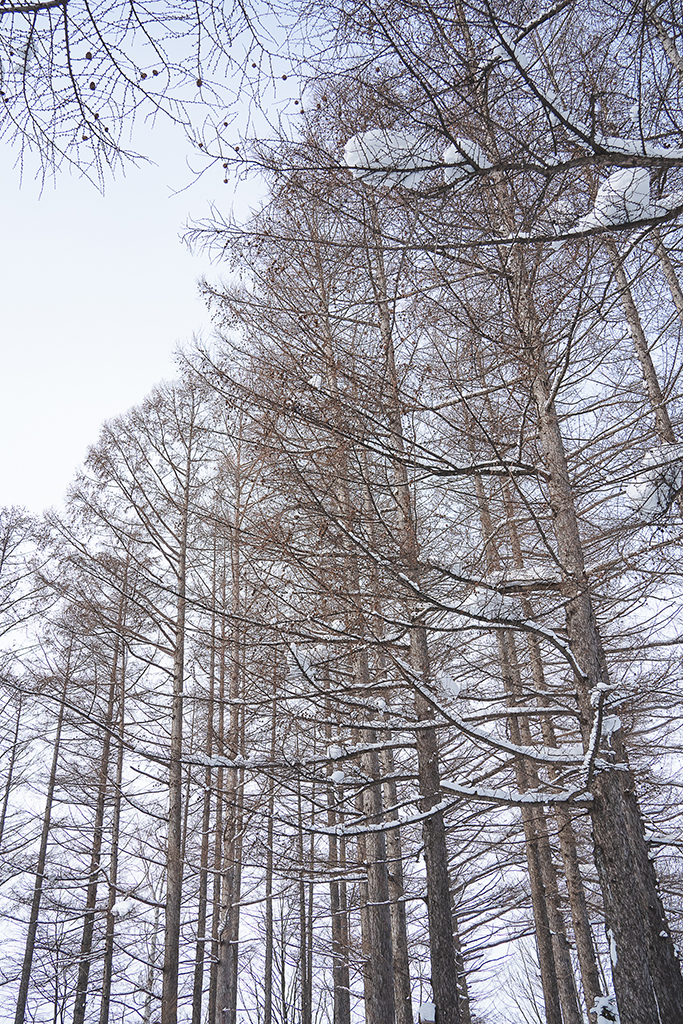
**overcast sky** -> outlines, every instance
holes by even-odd
[[[209,320],[196,285],[202,272],[217,279],[221,268],[211,268],[205,258],[191,255],[178,237],[189,217],[206,217],[211,200],[226,211],[232,203],[231,185],[225,186],[217,169],[193,183],[183,139],[159,127],[154,130],[154,150],[157,166],[132,167],[108,186],[104,196],[84,180],[66,172],[43,189],[27,174],[22,182],[7,147],[0,154],[2,205],[0,260],[0,343],[2,351],[0,382],[0,505],[22,505],[35,513],[60,502],[89,444],[96,441],[101,423],[138,403],[156,382],[174,375],[173,352],[196,333],[210,335]],[[243,192],[237,212],[244,215],[257,195]]]

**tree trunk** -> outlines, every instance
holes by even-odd
[[[92,954],[92,944],[99,877],[105,806],[108,783],[111,734],[117,689],[120,639],[123,627],[125,580],[119,604],[117,622],[117,631],[113,656],[99,770],[98,788],[95,815],[82,938],[81,943],[77,984],[73,1015],[73,1024],[84,1024],[89,976]]]
[[[201,1024],[202,1014],[204,966],[206,947],[206,932],[208,904],[208,888],[209,836],[211,821],[212,769],[208,766],[205,771],[202,816],[202,830],[200,856],[200,873],[198,901],[197,935],[193,984],[192,1011],[192,1024]],[[214,539],[213,552],[212,602],[210,633],[210,646],[208,679],[209,683],[205,745],[206,756],[210,758],[213,752],[213,729],[214,711],[216,619],[216,573],[217,569],[216,544]]]
[[[660,262],[661,268],[670,290],[673,302],[680,320],[683,324],[683,292],[679,280],[661,236],[660,230],[656,229],[652,234],[655,253]]]
[[[619,297],[642,371],[646,389],[654,414],[657,433],[662,443],[675,443],[676,439],[670,420],[665,400],[661,390],[640,318],[616,244],[612,238],[607,237],[604,242],[613,267],[615,279],[619,290]]]
[[[165,935],[161,1014],[161,1024],[177,1024],[177,1011],[183,868],[182,855],[182,769],[183,727],[183,699],[185,660],[186,572],[191,464],[191,440],[188,444],[180,528],[177,577],[177,603],[173,675],[171,735],[169,757],[169,803],[166,864],[167,890],[165,912]]]
[[[24,1024],[25,1015],[33,961],[33,957],[43,891],[43,887],[52,808],[54,796],[67,689],[70,681],[71,644],[68,651],[53,747],[53,754],[48,783],[35,878],[34,890],[29,919],[15,1016],[14,1020],[15,1024]]]
[[[107,910],[105,922],[105,934],[102,989],[100,1007],[99,1024],[109,1024],[113,970],[113,963],[115,928],[115,918],[113,914],[113,908],[117,898],[119,842],[121,811],[124,751],[126,662],[124,650],[120,660],[121,665],[119,687],[119,712],[117,754],[115,789],[111,834],[111,845],[109,869]],[[156,912],[158,918],[158,908]]]
[[[271,769],[268,785],[268,802],[265,895],[265,926],[266,930],[264,962],[264,1001],[263,1024],[273,1024],[273,949],[274,941],[273,918],[274,820],[275,790],[275,780]],[[275,759],[277,726],[277,661],[274,666],[272,711],[271,716],[270,755],[272,765]]]
[[[403,858],[400,829],[389,829],[386,834],[386,845],[388,868],[388,884],[390,903],[394,974],[394,990],[396,1009],[396,1024],[413,1024],[412,1001],[406,921],[406,911],[404,887]],[[388,747],[381,750],[380,757],[383,777],[384,803],[390,808],[395,807],[397,800],[396,782],[391,777],[394,771],[394,761],[392,749]],[[389,809],[385,814],[385,819],[389,821],[398,821],[398,811]],[[391,735],[387,732],[381,734],[388,743]]]
[[[298,804],[298,850],[299,872],[298,890],[299,910],[299,968],[300,990],[300,1014],[301,1024],[312,1024],[312,980],[309,970],[308,944],[309,938],[309,920],[307,912],[307,887],[305,879],[305,864],[301,781],[299,777],[297,794]]]
[[[418,540],[405,461],[405,450],[401,413],[400,398],[383,255],[381,227],[375,201],[370,188],[366,188],[366,196],[370,218],[371,247],[368,252],[370,278],[375,290],[384,355],[388,398],[386,411],[389,423],[389,447],[392,455],[396,491],[395,495],[400,522],[398,531],[402,562],[407,573],[417,582],[419,575]],[[427,884],[427,897],[432,985],[438,1024],[460,1024],[455,950],[451,925],[450,884],[445,828],[442,812],[437,810],[423,820],[423,837]],[[425,728],[417,731],[418,778],[422,812],[429,811],[439,802],[441,795],[437,734],[434,729]],[[410,630],[410,664],[424,687],[429,689],[431,671],[427,638],[424,626],[416,625]],[[418,721],[429,721],[432,717],[431,704],[416,690],[415,710]]]
[[[557,802],[555,806],[555,814],[571,913],[585,1003],[589,1016],[596,999],[602,992],[591,926],[589,918],[571,814],[566,805]],[[525,565],[515,519],[513,503],[509,485],[506,481],[502,488],[514,564],[517,569],[523,569]],[[538,640],[533,634],[528,634],[527,638],[530,664],[535,692],[539,694],[545,693],[547,688],[541,653]],[[547,747],[558,747],[555,732],[550,716],[545,715],[541,721],[544,741]],[[521,603],[523,616],[530,621],[534,618],[533,606],[527,597],[522,597]],[[557,769],[551,765],[548,770],[552,782],[557,778]]]
[[[0,850],[1,850],[9,800],[18,750],[18,740],[22,708],[22,696],[20,693],[17,709],[14,734],[4,792],[2,810],[0,813]]]
[[[212,927],[208,1017],[208,1024],[221,1024],[217,1011],[217,997],[219,950],[219,940],[221,924],[221,916],[223,813],[225,800],[224,781],[224,769],[221,765],[217,770],[216,783],[215,837],[213,855]],[[221,643],[220,650],[217,745],[220,754],[225,755],[225,733],[226,635],[226,614],[221,614]],[[222,579],[222,611],[226,609],[226,568],[224,560]]]
[[[606,766],[593,774],[591,784],[593,803],[591,811],[596,865],[604,900],[607,933],[614,950],[613,975],[622,1024],[677,1024],[683,1002],[683,981],[648,857],[632,778],[618,733],[612,737],[613,751],[601,750],[601,760],[615,764],[614,770]],[[538,414],[539,432],[549,476],[548,492],[564,580],[565,614],[569,643],[583,674],[574,676],[585,747],[587,750],[595,713],[590,695],[599,696],[602,687],[610,687],[605,658],[597,632],[562,437],[550,392],[549,379],[541,340],[531,323],[521,324],[534,368],[532,390]]]

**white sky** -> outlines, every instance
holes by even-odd
[[[42,191],[27,173],[22,181],[7,146],[0,154],[0,357],[0,505],[22,505],[36,513],[60,502],[89,444],[96,441],[101,423],[138,403],[157,381],[174,376],[173,352],[196,333],[210,334],[209,320],[196,285],[202,273],[217,279],[221,268],[210,268],[206,258],[192,256],[178,237],[189,217],[206,217],[211,200],[226,213],[232,202],[232,186],[223,184],[220,169],[214,169],[195,182],[186,162],[187,147],[182,136],[158,125],[154,130],[152,154],[158,166],[131,167],[107,186],[104,198],[90,183],[66,172]],[[242,198],[236,213],[247,215],[247,199]],[[145,149],[136,132],[137,147]]]

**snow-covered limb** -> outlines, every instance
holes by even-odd
[[[376,824],[366,824],[361,826],[345,825],[338,825],[330,828],[322,826],[311,826],[305,830],[316,834],[343,837],[349,837],[366,835],[371,833],[388,832],[410,825],[417,824],[438,813],[445,813],[458,805],[460,799],[452,798],[443,798],[427,811],[408,816],[401,816],[396,820],[391,820]]]
[[[398,185],[408,188],[415,188],[436,164],[423,154],[424,145],[416,137],[407,132],[377,128],[356,135],[347,141],[344,150],[344,162],[354,176],[370,186],[390,188]]]
[[[481,148],[477,143],[464,138],[458,138],[445,151],[443,155],[444,167],[444,180],[447,185],[466,185],[472,178],[472,170],[476,172],[490,169],[492,165]]]
[[[590,806],[593,798],[590,793],[579,787],[567,789],[557,793],[551,793],[531,790],[523,793],[506,789],[492,789],[482,786],[472,786],[446,780],[442,780],[441,784],[444,789],[457,794],[499,804],[521,806],[526,804],[543,805],[570,803],[575,806]]]
[[[395,656],[394,661],[425,700],[442,715],[445,720],[464,734],[504,753],[523,757],[543,764],[583,765],[583,758],[573,753],[567,756],[557,749],[544,747],[538,748],[517,745],[503,738],[498,738],[472,725],[464,718],[457,715],[443,705],[434,693],[425,687],[422,680],[412,667],[402,659]]]
[[[637,514],[647,520],[663,516],[670,508],[683,489],[683,444],[663,444],[643,458],[643,469],[627,487],[627,497]]]
[[[600,186],[596,195],[593,210],[579,221],[575,229],[580,232],[592,228],[638,223],[644,220],[666,215],[683,204],[683,194],[676,192],[657,201],[650,200],[650,170],[645,167],[626,167],[612,173]]]

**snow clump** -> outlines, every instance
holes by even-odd
[[[596,1020],[595,1024],[620,1024],[620,1019],[614,996],[597,996],[590,1013],[596,1015]]]
[[[337,770],[332,772],[330,777],[333,783],[339,785],[343,783],[345,779],[345,774],[342,770]]]
[[[644,219],[653,215],[650,198],[650,173],[648,169],[635,167],[622,169],[611,174],[599,188],[596,196],[593,210],[580,221],[578,226],[580,230],[595,227],[614,225]]]
[[[477,170],[487,169],[492,166],[480,146],[475,142],[462,138],[458,138],[455,144],[450,145],[443,154],[444,165],[444,180],[447,185],[464,184],[471,179],[473,168]]]
[[[425,157],[422,144],[416,137],[406,132],[385,130],[380,128],[358,134],[349,139],[344,148],[344,161],[354,176],[369,185],[383,187],[392,187],[398,185],[408,188],[415,188],[434,166],[432,161]]]
[[[439,672],[436,676],[436,681],[440,686],[449,696],[458,697],[462,688],[460,683],[453,679],[449,673],[445,672]]]
[[[469,614],[489,619],[516,618],[518,611],[516,601],[493,590],[482,588],[476,588],[462,604],[462,610]]]
[[[112,908],[112,914],[116,917],[123,917],[132,911],[135,906],[135,900],[130,897],[127,897],[116,901]]]
[[[627,487],[627,498],[633,509],[644,518],[654,518],[665,514],[683,487],[683,444],[665,444],[654,452],[650,452],[643,460],[643,469]]]

